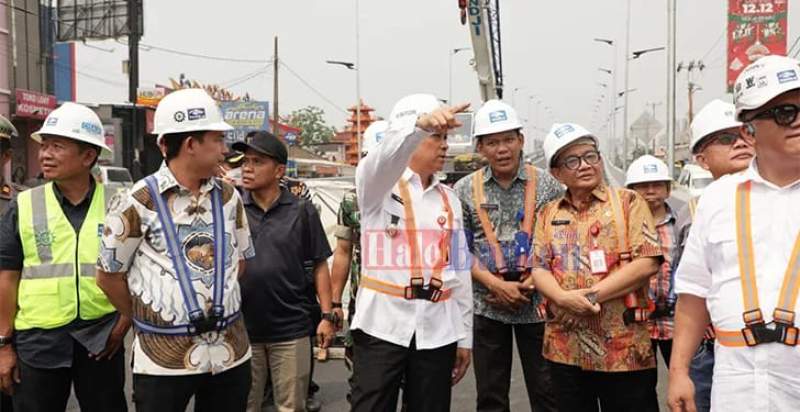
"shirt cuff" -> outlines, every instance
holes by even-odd
[[[473,339],[473,335],[472,330],[468,331],[465,338],[458,340],[457,345],[458,348],[467,349],[472,349]]]

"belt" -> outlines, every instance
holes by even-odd
[[[452,294],[452,289],[441,289],[441,281],[434,280],[426,286],[424,284],[424,279],[418,277],[412,278],[409,285],[400,285],[379,280],[375,278],[362,275],[359,284],[359,288],[364,288],[395,297],[410,300],[420,299],[430,301],[434,303],[448,300]]]

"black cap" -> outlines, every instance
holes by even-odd
[[[280,164],[286,164],[288,160],[288,153],[285,145],[274,135],[266,131],[249,132],[244,142],[237,142],[232,145],[232,149],[244,153],[247,149],[251,149],[268,156],[272,158]]]

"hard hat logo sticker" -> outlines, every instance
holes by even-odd
[[[376,143],[380,143],[383,140],[384,136],[384,132],[378,132],[380,133],[376,133],[375,138]]]
[[[48,126],[56,126],[58,122],[58,118],[56,117],[49,117],[47,120],[45,125]]]
[[[176,122],[182,122],[184,121],[186,116],[185,116],[184,112],[180,111],[176,112],[175,112],[173,117]]]
[[[554,135],[558,138],[562,137],[566,134],[574,131],[574,128],[570,125],[565,125],[560,127],[554,131]]]
[[[191,108],[187,110],[188,114],[188,119],[189,121],[193,121],[202,119],[206,118],[205,108]]]
[[[798,79],[797,74],[795,70],[791,69],[789,70],[782,71],[777,73],[777,78],[780,84],[799,80]]]
[[[643,165],[643,170],[645,174],[656,173],[657,173],[658,170],[657,165],[653,164]]]
[[[489,117],[490,123],[494,123],[504,121],[506,121],[508,118],[505,110],[498,110],[500,111],[490,112]]]
[[[90,122],[82,122],[81,125],[81,129],[90,134],[95,135],[101,135],[102,131],[102,129],[100,126]]]

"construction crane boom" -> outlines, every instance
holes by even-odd
[[[467,25],[470,31],[471,39],[474,55],[474,68],[477,74],[482,101],[503,97],[503,79],[499,9],[499,0],[458,0],[462,24]]]

